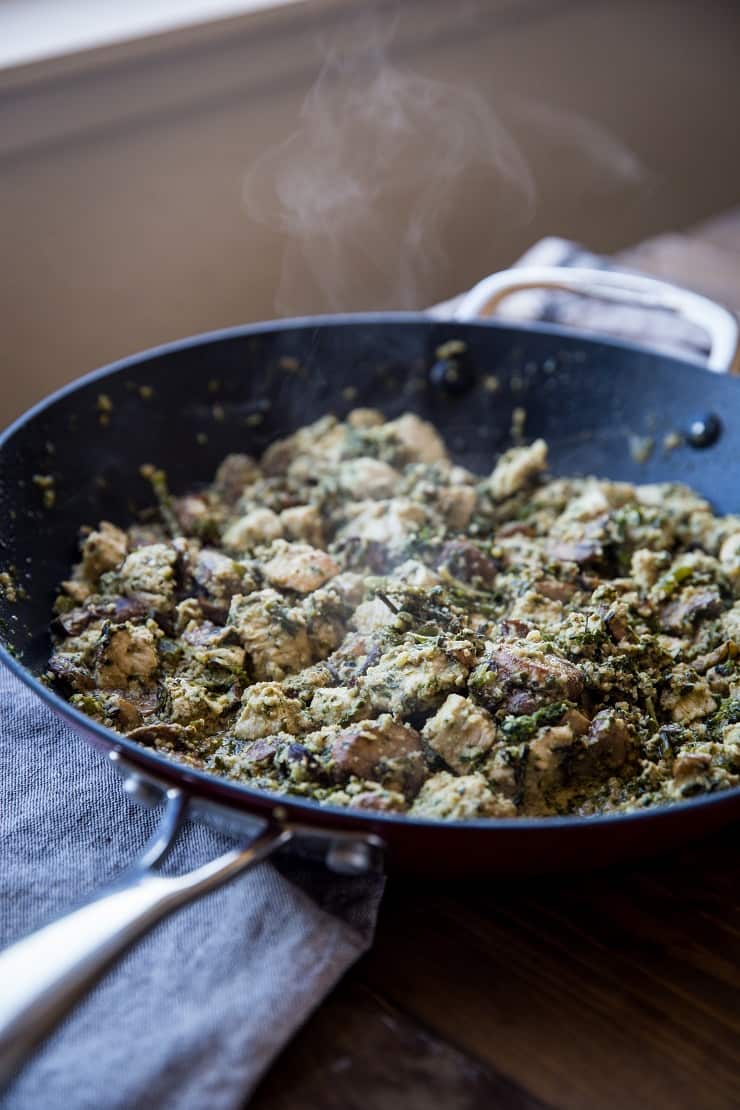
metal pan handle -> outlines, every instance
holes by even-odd
[[[39,1043],[126,948],[171,912],[220,886],[272,854],[293,835],[280,825],[268,825],[251,841],[187,873],[171,877],[159,874],[153,869],[172,848],[186,812],[188,797],[176,788],[166,792],[166,807],[162,822],[140,860],[123,877],[74,910],[6,949],[0,956],[0,1089],[11,1081]]]
[[[710,350],[706,366],[710,371],[722,373],[740,373],[740,337],[737,318],[728,310],[707,298],[677,286],[644,276],[605,270],[559,267],[524,267],[500,272],[483,279],[466,294],[453,313],[456,320],[471,320],[492,315],[500,303],[509,295],[523,291],[548,289],[590,296],[598,299],[638,305],[645,308],[669,310],[699,326],[709,336]]]

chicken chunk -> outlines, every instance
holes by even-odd
[[[657,552],[647,549],[638,549],[632,554],[630,572],[631,576],[642,590],[646,591],[650,589],[665,570],[670,557],[662,552]]]
[[[236,594],[232,599],[227,622],[235,627],[247,652],[255,678],[261,681],[273,680],[279,681],[288,675],[298,672],[311,663],[312,655],[305,619],[300,610],[287,606],[281,594],[272,589],[264,589],[245,596]]]
[[[324,658],[339,646],[346,632],[347,621],[353,610],[352,599],[356,598],[362,582],[354,582],[357,576],[349,574],[336,576],[325,585],[306,595],[301,603],[301,610],[304,616],[313,653],[318,658]]]
[[[576,734],[569,723],[540,728],[530,744],[524,784],[524,800],[529,813],[546,812],[551,803],[553,792],[566,785],[566,776],[572,751],[576,743]]]
[[[705,678],[701,678],[687,667],[679,666],[674,672],[674,676],[669,687],[662,692],[661,699],[661,706],[670,712],[673,721],[685,724],[711,716],[717,708],[717,702]]]
[[[280,732],[295,734],[305,731],[307,723],[301,702],[296,699],[288,697],[282,687],[276,682],[259,682],[247,688],[242,695],[240,712],[234,726],[234,735],[243,740],[255,740],[274,735]]]
[[[167,676],[163,681],[164,694],[170,718],[173,722],[185,725],[213,717],[218,718],[223,716],[236,706],[238,699],[232,690],[217,694],[210,692],[205,686],[185,676]]]
[[[225,548],[229,551],[237,553],[247,553],[260,546],[268,544],[283,536],[284,526],[280,516],[268,508],[255,508],[230,524],[223,533],[222,541]]]
[[[436,500],[439,510],[447,525],[451,528],[457,530],[464,530],[468,525],[475,510],[476,502],[476,492],[472,485],[462,484],[444,486],[438,489]]]
[[[156,610],[166,610],[173,605],[176,586],[175,568],[177,561],[177,553],[173,547],[163,542],[139,547],[128,555],[122,565],[119,572],[123,594],[129,596],[141,595]]]
[[[272,550],[272,557],[262,566],[265,576],[270,585],[282,589],[288,589],[303,593],[309,593],[321,587],[339,572],[339,564],[326,552],[302,543],[288,543],[284,541],[277,541]]]
[[[399,441],[402,446],[406,462],[433,463],[447,458],[447,452],[443,441],[433,426],[412,413],[407,413],[385,425],[385,430]]]
[[[130,679],[137,679],[145,683],[151,681],[159,665],[156,640],[162,635],[152,620],[143,625],[135,625],[128,622],[120,626],[108,626],[100,640],[96,654],[95,674],[97,685],[104,689],[125,687]]]
[[[323,525],[321,515],[315,505],[307,504],[290,507],[281,511],[280,516],[283,532],[287,539],[293,541],[303,541],[313,547],[324,547],[324,540]]]
[[[589,726],[586,753],[611,771],[616,771],[625,764],[634,740],[634,730],[624,718],[619,716],[615,710],[609,709],[598,712]]]
[[[547,446],[543,439],[537,439],[528,447],[515,447],[504,453],[498,461],[488,481],[488,485],[494,498],[500,500],[510,497],[529,484],[533,479],[544,471],[547,465]]]
[[[390,581],[397,582],[420,589],[429,589],[439,584],[441,580],[440,575],[417,559],[409,559],[393,568],[389,576]]]
[[[261,460],[263,469],[267,474],[274,475],[286,473],[293,463],[298,462],[301,470],[306,469],[310,474],[310,468],[315,466],[316,461],[339,461],[347,436],[347,429],[339,423],[333,415],[327,415],[300,429],[291,435],[276,441],[266,450]]]
[[[122,563],[126,556],[128,549],[128,537],[124,531],[107,521],[102,521],[97,530],[92,531],[87,537],[82,547],[82,573],[86,579],[93,580],[106,571],[114,569]]]
[[[392,497],[398,486],[400,476],[397,470],[381,460],[368,457],[362,457],[344,461],[332,472],[339,489],[345,494],[353,498],[372,500]]]
[[[445,772],[439,772],[431,777],[424,783],[409,812],[410,816],[425,819],[462,821],[480,818],[516,816],[516,807],[511,800],[496,794],[481,775],[476,773],[458,776]]]
[[[385,418],[382,412],[377,409],[366,407],[359,407],[350,411],[347,417],[347,423],[350,427],[358,429],[365,429],[379,426],[385,424]]]
[[[372,633],[380,631],[392,623],[397,616],[380,597],[375,597],[359,605],[352,615],[350,622],[351,626],[361,632]]]
[[[372,716],[371,704],[364,691],[358,687],[336,686],[338,687],[320,687],[314,692],[308,712],[311,721],[316,726],[335,724],[343,725]]]
[[[424,507],[405,498],[395,498],[390,500],[370,501],[362,501],[357,504],[356,513],[349,522],[339,530],[338,539],[351,539],[358,541],[393,546],[402,543],[428,521],[428,513]]]
[[[496,741],[497,731],[495,723],[488,713],[467,698],[456,694],[450,694],[435,715],[427,721],[422,731],[422,736],[427,745],[441,757],[449,767],[462,774],[466,773],[488,753]]]
[[[401,715],[434,708],[442,702],[447,694],[463,688],[467,674],[466,667],[434,644],[428,645],[404,644],[385,653],[375,665],[368,668],[360,684],[377,710]]]

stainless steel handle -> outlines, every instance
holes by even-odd
[[[740,336],[737,319],[730,311],[705,297],[674,285],[640,275],[572,267],[523,267],[494,274],[482,280],[465,295],[455,310],[454,319],[467,320],[491,316],[506,296],[523,291],[547,289],[581,294],[599,299],[635,304],[645,308],[669,310],[699,326],[709,337],[710,349],[706,369],[721,373],[740,373]]]
[[[0,1088],[11,1080],[35,1048],[107,968],[126,948],[163,918],[203,894],[208,893],[272,854],[293,835],[291,831],[278,825],[268,825],[253,840],[185,874],[165,877],[153,870],[173,846],[186,811],[188,799],[180,790],[172,789],[166,792],[166,810],[159,828],[138,863],[117,881],[92,897],[88,902],[6,949],[0,956]]]

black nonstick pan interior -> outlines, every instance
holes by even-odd
[[[221,458],[231,450],[259,454],[272,440],[328,412],[341,416],[357,405],[377,406],[390,416],[409,409],[436,423],[457,460],[482,474],[490,470],[497,455],[510,444],[513,410],[524,409],[523,438],[546,437],[555,474],[593,474],[631,481],[685,481],[707,497],[718,512],[740,512],[740,383],[669,358],[617,344],[568,337],[551,329],[431,322],[420,317],[353,317],[238,329],[188,341],[126,360],[65,390],[26,416],[0,440],[0,563],[13,571],[26,596],[12,604],[0,599],[3,641],[26,667],[39,673],[47,661],[50,603],[73,558],[79,527],[102,519],[126,520],[152,500],[150,485],[138,474],[142,462],[164,467],[174,493],[210,480]],[[684,432],[711,413],[719,417],[722,427],[716,442],[703,448],[685,444],[668,451],[663,445],[666,435]],[[460,374],[451,385],[431,369],[438,360],[437,349],[454,338],[465,343],[465,353],[456,356]]]

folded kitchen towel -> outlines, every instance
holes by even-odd
[[[132,949],[68,1018],[0,1100],[6,1110],[112,1110],[116,1108],[239,1108],[279,1050],[371,940],[383,878],[338,878],[300,861],[283,860],[278,867],[264,864],[169,918]],[[42,924],[125,868],[138,854],[155,827],[159,814],[131,805],[109,760],[86,744],[8,672],[0,668],[0,780],[2,792],[0,831],[0,946]],[[170,863],[174,870],[191,868],[232,846],[224,837],[201,825],[186,825]]]
[[[539,320],[594,333],[599,333],[654,347],[659,350],[700,362],[708,354],[708,338],[701,328],[668,310],[648,308],[633,304],[624,304],[565,293],[541,291],[529,291],[510,295],[500,305],[496,316],[515,321]],[[613,260],[594,254],[576,243],[558,237],[548,237],[537,242],[515,263],[515,267],[577,267],[593,269],[616,269],[635,272],[631,262],[631,252],[627,251]],[[432,308],[432,314],[441,318],[452,314],[462,298],[456,297]]]
[[[265,863],[162,923],[114,967],[41,1049],[4,1098],[7,1110],[121,1110],[149,1106],[164,1110],[230,1110],[243,1104],[272,1060],[344,972],[370,944],[383,885],[382,878],[340,878],[287,857],[277,865]],[[154,829],[159,814],[131,805],[109,760],[83,742],[8,672],[0,675],[0,945],[9,944],[120,872],[135,858]],[[187,825],[172,859],[174,868],[188,869],[226,849],[229,841],[202,825]],[[584,300],[526,294],[519,302],[518,315],[575,322]],[[549,239],[533,248],[522,261],[532,264],[607,264],[567,242]],[[619,334],[635,317],[614,306],[599,305],[599,321]],[[700,339],[682,334],[683,349],[700,349]],[[639,334],[647,341],[652,324],[644,317]],[[450,304],[434,310],[438,316],[450,311]]]

